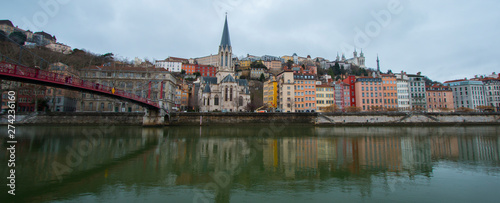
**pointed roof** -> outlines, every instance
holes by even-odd
[[[206,84],[203,90],[203,93],[211,93],[211,89],[209,84]]]
[[[223,33],[220,46],[224,47],[228,46],[231,46],[230,40],[229,29],[228,31],[227,17],[227,13],[226,15],[224,27]]]
[[[226,76],[220,83],[232,82],[236,82],[236,81],[230,74]]]

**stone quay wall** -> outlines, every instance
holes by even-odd
[[[170,126],[229,125],[233,124],[237,125],[254,124],[277,124],[281,123],[294,124],[317,125],[331,125],[380,126],[399,125],[403,126],[420,125],[500,125],[500,113],[404,113],[400,112],[390,113],[386,112],[380,113],[362,112],[364,113],[173,113],[165,117],[165,121],[163,125]],[[19,116],[16,120],[16,125],[101,125],[105,124],[118,125],[132,125],[139,126],[143,125],[144,113],[87,113],[83,112],[63,113],[41,113]],[[2,118],[0,124],[7,124],[7,120]]]
[[[308,124],[317,125],[354,125],[358,126],[371,125],[376,126],[403,125],[491,125],[500,124],[500,114],[496,113],[410,113],[394,112],[396,113],[384,112],[380,113],[374,112],[365,112],[361,113],[181,113],[171,114],[169,120],[167,117],[165,120],[166,125],[214,125],[237,124],[255,124],[278,123]]]
[[[144,113],[123,113],[105,112],[101,113],[81,112],[73,112],[69,113],[59,112],[54,112],[50,113],[40,113],[28,115],[19,120],[16,121],[16,125],[101,125],[105,124],[114,125],[135,125],[139,126],[142,125]],[[2,122],[1,124],[7,124]]]
[[[307,113],[238,113],[175,113],[170,115],[170,118],[166,118],[165,121],[167,125],[215,125],[238,124],[259,124],[282,123],[309,124],[314,124],[316,116],[315,114]]]

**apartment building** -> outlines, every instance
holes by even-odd
[[[276,77],[272,76],[270,79],[264,82],[263,99],[264,106],[265,105],[267,105],[273,108],[277,108],[278,102],[277,104],[278,90],[278,83],[276,79]]]
[[[398,105],[397,84],[397,79],[395,75],[391,74],[382,74],[381,76],[382,80],[383,96],[384,108],[387,109],[392,109],[396,110],[398,109]]]
[[[427,99],[427,111],[430,112],[445,112],[450,111],[454,109],[453,97],[453,93],[450,87],[437,84],[434,85],[426,87]]]
[[[362,111],[380,110],[384,107],[382,89],[383,87],[382,82],[382,78],[376,77],[360,77],[356,79],[355,85],[356,91],[355,89],[357,107],[360,107]]]
[[[294,74],[295,88],[295,100],[294,98],[295,104],[295,112],[316,112],[316,84],[317,76],[312,74]]]
[[[398,110],[401,111],[410,111],[411,109],[410,96],[408,87],[409,85],[409,79],[405,72],[401,72],[400,74],[395,74],[396,78],[396,82],[397,84],[396,86],[397,90]]]
[[[408,85],[410,100],[411,110],[418,111],[425,111],[427,107],[426,93],[424,76],[421,76],[419,73],[415,75],[413,74],[408,74]]]
[[[278,107],[282,112],[295,112],[296,108],[294,107],[296,106],[295,99],[295,82],[294,78],[293,71],[289,70],[285,70],[277,75],[278,89],[277,95]]]
[[[335,87],[330,85],[316,85],[316,100],[317,112],[330,112],[328,111],[333,109],[329,108],[336,104],[335,101]]]
[[[80,73],[80,77],[85,80],[122,90],[151,100],[160,103],[161,107],[170,111],[175,107],[175,98],[177,86],[177,80],[168,70],[160,68],[130,67],[126,66],[99,66],[83,68]],[[81,100],[77,106],[77,111],[82,112],[144,112],[144,108],[138,105],[126,101],[85,93],[81,93]]]
[[[447,81],[444,84],[448,86],[452,89],[453,93],[453,100],[455,109],[462,107],[462,108],[466,108],[475,109],[479,106],[483,106],[487,105],[483,82],[481,81],[476,81],[464,79],[459,80]]]

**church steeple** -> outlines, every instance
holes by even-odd
[[[231,45],[229,32],[227,20],[227,14],[226,14],[224,27],[223,32],[222,38],[221,40],[220,47],[226,48],[228,46],[230,47]]]
[[[228,75],[232,75],[234,78],[234,72],[232,60],[232,48],[230,40],[229,30],[227,20],[227,14],[226,14],[224,26],[218,55],[219,61],[217,74],[218,81],[220,81],[226,77]]]

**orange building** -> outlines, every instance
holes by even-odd
[[[382,74],[381,77],[382,77],[382,81],[383,95],[384,99],[383,100],[384,104],[384,108],[387,109],[389,108],[396,109],[398,108],[397,95],[397,85],[396,76],[392,74]]]
[[[295,112],[316,112],[316,75],[310,74],[294,74],[295,88]]]
[[[196,71],[196,66],[198,65],[194,64],[184,63],[182,65],[182,70],[186,71],[186,74],[194,74]]]
[[[383,101],[382,80],[381,78],[365,77],[361,77],[356,79],[355,86],[355,90],[357,107],[360,107],[362,111],[367,111],[371,110],[375,107],[378,108],[382,108],[384,105]]]
[[[453,93],[451,88],[448,86],[444,86],[437,84],[436,84],[432,86],[426,86],[427,99],[429,100],[427,102],[428,112],[437,112],[450,111],[454,109],[453,97]]]

